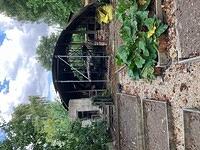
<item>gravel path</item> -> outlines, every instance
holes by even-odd
[[[122,85],[123,93],[139,96],[142,99],[146,98],[151,99],[155,99],[161,101],[165,101],[169,102],[170,112],[170,130],[171,128],[170,136],[171,150],[184,150],[184,138],[183,115],[183,108],[193,108],[195,107],[200,108],[200,62],[191,63],[185,64],[177,64],[177,55],[180,48],[179,38],[177,32],[178,19],[176,17],[177,11],[178,9],[177,4],[179,3],[183,4],[183,0],[164,0],[163,10],[165,11],[166,15],[166,19],[169,26],[168,32],[169,40],[168,46],[169,54],[172,59],[172,63],[170,67],[166,70],[163,77],[158,77],[153,81],[151,82],[143,80],[134,81],[128,77],[126,69],[122,70],[119,74],[119,83]],[[114,26],[113,30],[115,33],[113,39],[113,48],[116,52],[116,48],[121,42],[121,41],[117,33],[120,25],[115,22],[110,26]],[[189,0],[185,0],[186,3],[191,4]],[[179,11],[178,13],[179,17],[181,14]],[[187,43],[184,43],[183,46],[186,44],[187,47]],[[183,41],[188,43],[189,41]],[[198,1],[195,2],[199,3]],[[181,38],[184,39],[184,37]]]
[[[174,135],[170,137],[170,141],[174,143],[175,141],[177,150],[184,150],[184,138],[183,140],[184,134],[183,125],[182,108],[187,108],[200,107],[200,85],[199,87],[200,79],[200,63],[194,63],[196,64],[184,65],[172,65],[166,72],[164,79],[158,78],[151,83],[147,81],[142,80],[136,81],[132,81],[128,76],[125,70],[120,73],[120,82],[123,86],[123,92],[128,93],[134,95],[138,95],[141,99],[146,98],[159,100],[164,101],[169,101],[173,119],[172,121],[174,126]]]

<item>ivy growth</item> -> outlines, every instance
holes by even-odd
[[[164,24],[157,18],[155,16],[151,17],[149,16],[149,12],[147,9],[149,5],[151,0],[119,0],[117,7],[116,15],[118,19],[122,24],[120,31],[120,36],[123,41],[123,45],[121,45],[118,49],[116,57],[116,61],[118,65],[123,65],[124,63],[127,67],[129,76],[134,79],[140,79],[142,78],[150,80],[154,79],[155,75],[154,74],[154,68],[156,64],[158,45],[158,39],[162,33],[166,30],[168,26]]]

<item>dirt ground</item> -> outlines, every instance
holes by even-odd
[[[113,84],[113,88],[116,88],[116,83],[120,83],[122,86],[122,93],[138,96],[142,99],[155,99],[155,100],[168,102],[170,109],[170,117],[171,115],[170,124],[172,124],[170,139],[170,149],[183,150],[184,148],[184,137],[183,114],[183,108],[200,108],[200,62],[196,62],[184,64],[178,64],[177,59],[178,48],[177,47],[177,40],[184,39],[184,37],[179,39],[176,26],[178,20],[175,15],[177,8],[175,1],[181,4],[181,0],[164,0],[163,8],[166,14],[167,20],[169,27],[168,31],[169,41],[168,46],[169,54],[172,59],[172,63],[169,68],[165,70],[163,77],[158,77],[151,82],[145,80],[141,80],[135,81],[129,78],[126,69],[121,70],[118,74],[112,74],[114,78],[112,80]],[[120,25],[118,22],[114,21],[110,26],[110,44],[112,48],[114,57],[117,48],[122,42],[119,37],[118,32]],[[124,120],[119,120],[119,110],[126,109],[126,104],[115,101],[115,105],[117,105],[114,111],[116,113],[115,120],[116,122],[114,126],[115,135],[116,141],[120,138],[118,131],[117,131],[119,124],[122,126]],[[115,72],[119,68],[113,66]],[[183,43],[187,44],[188,41],[184,41]],[[198,127],[196,131],[200,132]],[[188,2],[190,0],[185,0]],[[126,115],[131,115],[130,113]],[[112,2],[115,3],[115,1]]]

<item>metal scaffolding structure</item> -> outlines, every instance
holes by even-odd
[[[111,56],[106,55],[106,47],[107,41],[103,38],[105,33],[104,29],[96,20],[96,9],[98,5],[94,3],[83,8],[78,14],[72,15],[69,21],[67,26],[61,33],[56,44],[54,53],[53,58],[52,68],[53,80],[56,91],[58,91],[61,98],[64,103],[68,105],[70,99],[84,98],[94,96],[102,93],[107,90],[107,85],[110,81],[110,70]]]
[[[109,74],[110,70],[110,56],[74,56],[58,55],[57,57],[56,55],[57,69],[57,80],[54,81],[57,82],[64,83],[75,82],[109,82],[110,80]],[[71,68],[74,72],[81,76],[83,78],[79,78],[79,80],[71,80],[67,79],[63,80],[60,80],[59,75],[60,71],[59,67],[59,63],[62,63],[66,65]],[[105,63],[100,65],[102,66],[96,66],[99,67],[104,67],[103,69],[99,69],[99,72],[94,69],[91,69],[92,66],[94,66],[92,59],[96,59],[95,60],[99,59],[103,59],[104,62],[102,63]],[[79,60],[86,60],[85,63],[86,64],[81,64],[81,69],[80,66],[75,66],[80,64],[71,64],[64,58],[75,58]],[[104,76],[105,74],[105,77],[101,78],[92,79],[91,75],[95,75],[96,74],[101,74]],[[66,75],[70,73],[72,73],[65,70],[64,71]]]

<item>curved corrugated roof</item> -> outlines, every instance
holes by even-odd
[[[57,66],[56,59],[56,55],[67,55],[70,45],[72,38],[72,32],[69,31],[75,31],[77,28],[81,23],[83,21],[82,18],[90,16],[95,18],[96,8],[98,4],[94,3],[83,8],[77,13],[71,17],[67,26],[61,33],[56,44],[55,49],[53,56],[52,67],[52,73],[54,86],[55,88],[59,93],[61,99],[68,107],[68,103],[70,99],[75,97],[79,95],[71,95],[66,93],[66,91],[72,91],[77,89],[78,88],[77,85],[79,83],[61,83],[55,82],[58,80],[57,74],[56,76],[58,67],[61,67],[62,69],[62,66]],[[71,75],[60,77],[64,80],[78,80],[73,74],[69,74]],[[68,65],[68,72],[72,72],[71,68]]]

